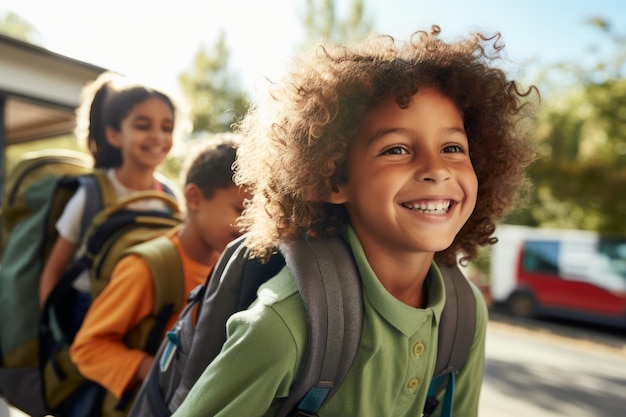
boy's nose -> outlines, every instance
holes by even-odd
[[[429,155],[418,158],[416,162],[417,168],[415,174],[415,179],[419,181],[439,183],[447,180],[451,177],[451,173],[447,165],[438,154],[436,155]]]

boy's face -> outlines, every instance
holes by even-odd
[[[198,203],[194,209],[196,213],[194,226],[199,234],[203,244],[219,252],[223,251],[227,244],[241,235],[234,226],[237,219],[241,214],[244,208],[244,199],[249,198],[251,196],[233,184],[229,187],[215,190],[212,197],[208,199],[203,197],[198,189],[200,196],[198,199]]]
[[[469,148],[462,117],[454,102],[433,88],[421,88],[413,98],[409,107],[402,110],[391,97],[366,114],[362,134],[356,138],[349,155],[348,181],[329,197],[329,202],[345,204],[350,221],[367,253],[368,249],[394,253],[437,252],[447,248],[470,216],[476,204],[478,182],[469,155]]]

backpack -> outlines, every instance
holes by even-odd
[[[91,159],[87,154],[69,150],[52,149],[43,151],[35,151],[24,154],[9,176],[0,211],[0,261],[3,256],[12,230],[16,225],[37,212],[44,213],[44,205],[51,200],[44,194],[30,194],[25,197],[25,191],[29,186],[43,178],[47,178],[51,183],[63,176],[75,176],[90,173],[92,164]],[[73,190],[70,191],[59,205],[63,207],[67,199],[73,194]],[[53,227],[58,215],[51,214],[50,218]],[[42,187],[42,190],[48,190],[52,192],[53,187]]]
[[[39,365],[40,361],[39,342],[40,310],[38,300],[40,274],[57,235],[55,224],[66,204],[80,185],[84,185],[87,193],[86,204],[81,223],[84,231],[99,210],[115,201],[115,194],[103,170],[91,168],[91,158],[85,154],[64,150],[46,150],[25,154],[9,177],[10,181],[2,205],[1,227],[2,233],[3,260],[0,266],[0,384],[0,394],[12,405],[34,417],[47,415],[49,410],[44,401]],[[164,184],[165,191],[173,193],[170,187]]]
[[[92,202],[113,200],[113,191],[99,174],[93,173],[90,157],[82,153],[59,150],[46,150],[25,154],[10,175],[7,189],[2,204],[1,228],[2,260],[0,267],[0,354],[0,392],[8,402],[33,416],[44,415],[46,410],[40,395],[31,395],[23,393],[39,393],[40,381],[38,369],[38,331],[40,310],[38,300],[40,274],[57,235],[55,224],[65,205],[81,183],[94,184]],[[89,213],[86,208],[83,223],[87,222]]]
[[[175,327],[169,331],[157,354],[153,367],[143,384],[129,413],[129,417],[169,417],[180,405],[205,368],[219,353],[226,338],[226,320],[234,313],[248,307],[256,298],[257,288],[287,265],[290,269],[305,306],[309,327],[309,343],[302,370],[277,416],[300,415],[313,416],[334,393],[348,373],[359,346],[363,318],[361,282],[348,243],[341,237],[309,240],[301,239],[283,243],[266,264],[249,258],[249,250],[243,245],[244,235],[233,242],[226,248],[205,285],[193,291]],[[446,289],[446,302],[441,319],[436,367],[424,411],[424,416],[431,415],[438,403],[436,396],[445,386],[444,411],[451,415],[453,395],[454,376],[466,361],[474,337],[475,323],[475,299],[471,287],[456,265],[455,267],[441,267]]]
[[[72,284],[82,271],[89,270],[92,289],[92,299],[96,298],[107,285],[114,267],[122,257],[130,253],[136,253],[143,257],[150,267],[155,285],[155,296],[154,315],[151,320],[146,320],[128,336],[136,347],[154,354],[159,346],[162,333],[168,320],[184,301],[184,279],[176,280],[171,277],[183,276],[182,265],[175,247],[164,234],[181,223],[182,219],[175,199],[167,194],[157,191],[142,191],[120,199],[105,208],[93,218],[86,235],[86,253],[72,264],[48,297],[41,316],[39,340],[39,363],[42,380],[44,400],[49,414],[64,416],[83,395],[87,389],[97,390],[97,400],[90,404],[91,410],[88,415],[96,417],[102,413],[103,408],[115,410],[123,415],[134,395],[131,389],[119,402],[105,390],[84,378],[70,359],[69,350],[77,331],[70,325],[73,312]],[[127,209],[128,204],[146,198],[163,200],[170,207],[171,213],[162,210],[142,211]],[[172,253],[168,258],[159,252]],[[149,241],[151,246],[140,245]]]

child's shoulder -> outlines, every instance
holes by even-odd
[[[257,292],[257,298],[248,309],[235,314],[228,320],[231,324],[244,322],[248,332],[252,329],[256,329],[255,333],[266,333],[275,336],[280,334],[287,335],[297,344],[304,346],[308,329],[304,305],[291,273],[286,266],[275,276],[260,286]]]
[[[287,267],[283,267],[277,275],[270,279],[259,287],[257,294],[258,295],[257,302],[267,306],[274,306],[284,302],[298,293],[298,289],[291,273]]]

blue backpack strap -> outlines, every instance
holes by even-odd
[[[443,382],[447,379],[445,390],[440,417],[452,417],[453,413],[454,388],[455,386],[455,372],[449,372],[451,373],[438,375],[432,379],[430,384],[425,408],[425,412],[421,415],[424,417],[428,417],[435,409],[439,403],[436,399],[436,396],[442,387]]]
[[[309,331],[309,342],[301,373],[277,415],[279,417],[288,416],[297,407],[298,415],[315,415],[324,403],[329,399],[344,380],[353,362],[359,347],[363,320],[363,306],[361,280],[348,243],[340,237],[312,240],[301,239],[283,243],[280,248],[291,271],[307,312]]]
[[[105,207],[114,202],[117,198],[115,191],[106,174],[105,169],[95,169],[93,173],[81,176],[78,179],[80,184],[85,190],[86,195],[84,208],[81,220],[81,242],[86,233],[94,217]]]
[[[85,235],[90,224],[94,217],[104,206],[102,194],[97,180],[94,175],[84,175],[79,178],[79,181],[85,190],[85,206],[82,214],[81,223],[81,239]]]

